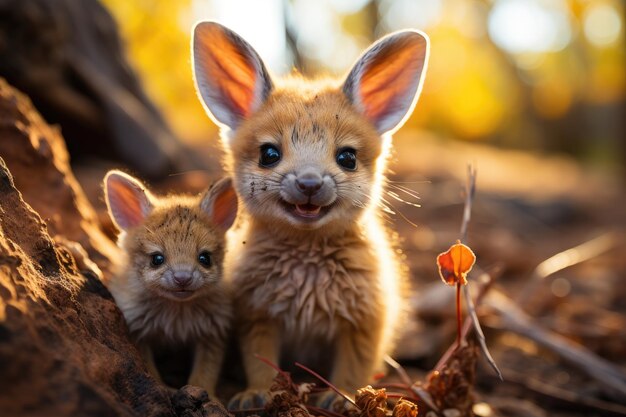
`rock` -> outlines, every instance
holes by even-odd
[[[0,409],[9,416],[50,415],[58,416],[73,415],[171,415],[167,390],[159,385],[146,373],[136,349],[131,345],[123,318],[103,284],[95,278],[81,275],[68,251],[55,244],[44,221],[22,198],[4,161],[0,161]]]
[[[208,393],[202,388],[185,385],[175,393],[172,398],[173,407],[178,417],[202,417],[204,413],[202,407],[203,403],[208,402]]]
[[[137,351],[131,342],[123,317],[103,283],[92,273],[81,274],[74,258],[66,246],[59,245],[53,235],[61,235],[67,240],[79,242],[107,276],[111,273],[111,262],[117,254],[117,248],[100,229],[93,211],[70,170],[63,140],[57,130],[46,125],[25,97],[0,80],[0,231],[0,415],[5,416],[173,416],[197,408],[198,404],[179,405],[175,411],[167,388],[155,381],[147,372]]]
[[[21,192],[24,199],[46,222],[51,236],[63,235],[66,239],[80,243],[92,259],[104,273],[106,278],[111,272],[111,264],[109,260],[118,256],[118,248],[101,229],[97,216],[71,171],[68,153],[63,139],[58,129],[49,126],[32,106],[29,99],[7,84],[5,80],[0,79],[0,155],[5,161],[14,178],[16,186]]]
[[[189,385],[185,385],[178,390],[174,395],[172,400],[175,410],[180,409],[197,409],[201,408],[203,403],[208,402],[209,399],[207,391],[201,388]]]
[[[210,401],[207,392],[202,388],[186,385],[181,388],[173,395],[172,400],[173,406],[177,417],[233,417],[223,406],[222,404],[216,401]]]
[[[116,22],[100,0],[2,0],[0,4],[0,76],[29,96],[48,122],[61,124],[74,162],[84,163],[94,158],[104,158],[127,166],[143,177],[160,178],[173,172],[202,168],[202,163],[173,133],[158,110],[146,95],[137,76],[126,58]]]

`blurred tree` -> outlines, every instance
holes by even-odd
[[[161,107],[175,131],[185,138],[205,138],[217,130],[208,119],[195,94],[190,62],[190,48],[191,28],[195,20],[192,14],[192,0],[162,1],[140,0],[103,0],[120,23],[121,31],[134,65],[152,97]]]
[[[59,0],[52,3],[46,0],[9,0],[0,2],[0,75],[27,94],[47,121],[61,126],[73,162],[81,162],[91,157],[108,158],[128,165],[144,176],[152,177],[164,175],[171,171],[198,166],[191,155],[187,154],[184,146],[172,133],[159,112],[146,95],[138,79],[126,60],[115,21],[98,0]]]

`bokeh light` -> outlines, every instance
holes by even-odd
[[[584,25],[584,32],[589,41],[595,45],[602,47],[615,43],[619,38],[622,27],[622,22],[616,9],[609,4],[592,5],[586,9],[583,19]]]
[[[390,31],[413,27],[425,30],[440,22],[441,17],[443,10],[443,5],[441,0],[383,0],[380,7],[383,18],[382,22],[385,28]]]
[[[206,0],[193,0],[192,5],[193,10],[192,14],[194,22],[204,20],[215,20],[225,25],[241,35],[249,42],[262,57],[268,67],[279,74],[289,71],[289,66],[285,56],[286,47],[284,10],[281,0],[268,0],[264,1],[248,0],[228,1]]]
[[[495,43],[502,48],[512,53],[557,51],[562,49],[569,43],[571,36],[571,30],[565,1],[549,0],[497,0],[494,5],[489,15],[489,32]]]
[[[443,137],[484,142],[517,148],[550,150],[569,153],[584,159],[589,149],[604,146],[603,154],[616,159],[624,137],[622,122],[626,85],[626,53],[624,31],[624,3],[620,0],[268,0],[183,0],[172,2],[103,0],[120,22],[132,62],[137,68],[150,94],[161,107],[179,135],[188,140],[202,140],[217,130],[205,116],[193,90],[189,52],[190,30],[195,21],[207,19],[219,21],[242,35],[259,53],[272,73],[283,76],[295,70],[309,76],[345,74],[358,56],[370,43],[386,33],[405,28],[416,28],[425,31],[431,39],[431,58],[427,77],[419,104],[403,131],[418,129]]]

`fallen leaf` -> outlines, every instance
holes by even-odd
[[[446,285],[454,285],[458,283],[465,285],[468,283],[466,277],[475,263],[476,257],[472,250],[467,246],[457,241],[457,243],[453,245],[445,252],[437,256],[437,263],[440,276]]]

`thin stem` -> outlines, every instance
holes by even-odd
[[[480,287],[473,303],[477,305],[481,303],[482,300],[489,290],[497,278],[502,273],[502,268],[499,267],[490,273],[484,273],[484,284]],[[464,340],[467,336],[472,328],[476,330],[480,328],[477,324],[478,320],[475,321],[471,314],[465,321],[462,331],[462,336]],[[449,359],[452,355],[456,348],[456,344],[453,344],[448,349],[440,359],[434,369],[437,371],[441,371]]]
[[[385,360],[388,364],[394,368],[400,377],[401,380],[405,383],[407,387],[410,387],[413,383],[411,379],[405,369],[395,360],[390,356],[389,355],[385,355]]]
[[[386,383],[375,384],[374,383],[373,388],[378,389],[391,389],[389,388],[397,389],[401,389],[406,391],[411,392],[410,387],[403,383],[398,383],[388,382]]]
[[[281,369],[279,366],[268,359],[264,357],[257,354],[254,354],[255,358],[261,361],[275,370],[285,378],[290,385],[294,392],[298,392],[298,386],[294,383],[289,374],[289,373]]]
[[[467,173],[466,196],[463,215],[462,223],[460,233],[460,240],[463,242],[467,240],[468,226],[471,218],[472,206],[476,188],[476,179],[477,173],[475,167],[468,163],[467,169]]]
[[[420,402],[420,399],[411,396],[403,395],[399,393],[388,392],[390,393],[386,393],[387,397],[387,398],[396,399],[404,399],[416,404]]]
[[[460,348],[462,343],[462,330],[463,324],[461,312],[461,283],[457,281],[456,288],[456,306],[457,328],[457,348]]]
[[[403,389],[415,396],[425,403],[439,416],[439,410],[432,400],[430,394],[423,389],[418,383],[413,383],[408,374],[400,364],[388,355],[385,356],[385,361],[396,370],[404,384],[398,383],[393,383],[377,384],[376,387],[383,388],[387,386],[391,388],[398,388]]]
[[[359,409],[356,404],[355,401],[342,392],[330,382],[314,371],[302,364],[296,362],[294,365],[304,370],[317,378],[321,381],[325,383],[325,384],[339,395],[349,402],[358,409]]]
[[[482,351],[487,361],[492,368],[496,373],[500,380],[504,380],[502,374],[490,353],[486,344],[486,340],[483,332],[480,326],[476,311],[475,306],[472,300],[469,290],[467,286],[463,287],[463,292],[465,297],[467,309],[472,323],[474,327],[474,330]]]
[[[614,232],[608,232],[591,240],[579,245],[556,254],[540,263],[535,269],[532,275],[520,292],[516,300],[517,305],[524,307],[528,310],[527,306],[529,301],[535,294],[540,283],[546,278],[559,271],[586,261],[598,256],[612,249],[617,246],[618,240]]]

